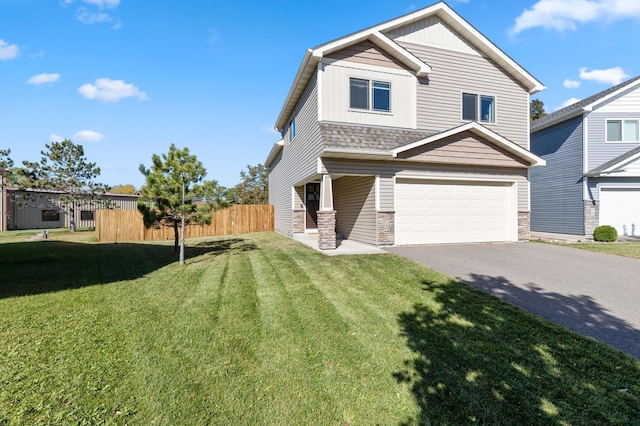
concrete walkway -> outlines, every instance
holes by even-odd
[[[640,360],[640,260],[549,244],[530,243],[438,245],[388,248],[390,252],[406,257],[469,283],[475,287],[497,296],[530,312],[617,348]]]
[[[334,250],[320,250],[318,247],[318,233],[301,233],[299,234],[293,234],[293,239],[312,248],[317,251],[329,256],[344,255],[367,254],[386,254],[386,251],[377,247],[354,241],[338,239],[337,244],[337,248]]]

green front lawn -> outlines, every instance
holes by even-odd
[[[168,244],[96,244],[89,233],[68,241],[17,241],[0,244],[0,424],[150,424],[163,425],[217,424],[340,425],[447,424],[637,424],[640,418],[640,363],[604,345],[557,327],[452,279],[394,255],[328,257],[274,233],[191,240],[186,266],[180,268]]]
[[[611,254],[640,259],[640,243],[634,242],[616,242],[614,243],[590,243],[568,244],[568,246],[586,250]]]

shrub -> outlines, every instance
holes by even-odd
[[[615,228],[611,226],[607,225],[602,225],[595,229],[593,234],[596,241],[607,242],[614,242],[618,239],[618,234]]]

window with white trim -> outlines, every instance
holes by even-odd
[[[297,133],[296,124],[296,118],[294,118],[290,123],[290,131],[289,136],[290,134],[289,140],[292,141],[295,139]]]
[[[391,92],[391,83],[383,81],[363,79],[359,78],[350,78],[350,108],[355,109],[360,109],[379,112],[390,112]]]
[[[640,142],[640,125],[638,119],[615,119],[606,121],[606,142]]]
[[[496,101],[495,96],[469,93],[462,93],[462,120],[475,121],[486,123],[496,123]]]

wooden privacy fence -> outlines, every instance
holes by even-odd
[[[220,210],[213,213],[211,225],[203,225],[193,224],[185,226],[185,238],[192,238],[212,236],[219,236],[257,232],[274,231],[274,211],[272,205],[235,205],[229,208]],[[140,241],[151,240],[174,240],[174,231],[172,227],[161,226],[157,228],[145,228],[142,215],[138,210],[98,210],[96,214],[96,234],[100,242]]]

